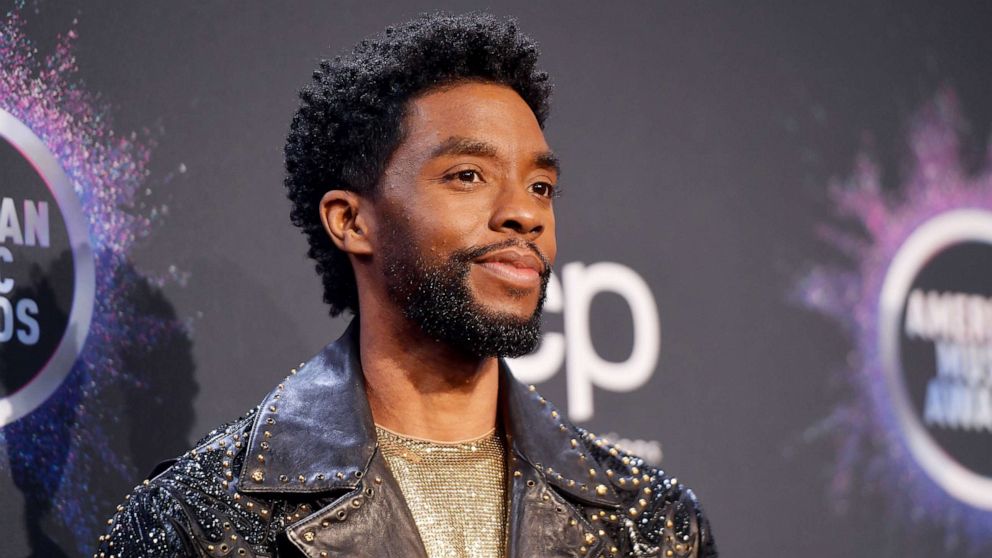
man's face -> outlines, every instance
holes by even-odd
[[[476,356],[516,356],[534,350],[539,339],[540,311],[556,248],[552,199],[558,178],[556,161],[530,108],[511,88],[492,84],[465,83],[429,93],[411,101],[404,124],[406,135],[387,166],[375,208],[380,233],[374,240],[377,263],[392,302],[410,319],[419,324],[428,334]]]

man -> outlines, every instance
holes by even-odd
[[[332,316],[348,310],[356,316],[345,335],[295,370],[248,416],[211,433],[202,443],[133,491],[100,541],[98,556],[519,557],[588,556],[717,556],[709,528],[691,492],[672,478],[573,425],[533,389],[516,383],[501,358],[532,352],[539,340],[540,312],[556,249],[553,201],[558,191],[558,163],[542,134],[550,88],[546,74],[536,69],[537,50],[513,23],[484,15],[427,15],[361,43],[350,56],[322,62],[302,94],[286,145],[287,179],[293,222],[306,233]]]

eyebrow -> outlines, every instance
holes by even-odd
[[[452,136],[445,140],[432,151],[431,158],[435,158],[443,156],[477,156],[489,158],[498,158],[499,150],[493,145],[487,142],[470,138],[458,136]],[[535,155],[532,162],[536,167],[554,171],[557,175],[561,173],[560,160],[552,151],[548,150]]]
[[[561,175],[561,168],[560,161],[556,154],[549,150],[535,156],[534,163],[536,167],[554,171],[556,175]]]

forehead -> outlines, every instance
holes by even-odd
[[[522,152],[528,154],[548,149],[543,133],[533,112],[523,99],[510,87],[495,84],[470,82],[435,90],[415,98],[410,103],[404,125],[406,129],[405,143],[416,144],[428,150],[452,137],[470,138],[491,143],[507,153]]]

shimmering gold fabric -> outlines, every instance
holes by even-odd
[[[417,526],[429,558],[502,558],[504,554],[504,535],[506,527],[505,478],[505,452],[503,439],[495,430],[478,439],[452,443],[442,443],[405,437],[376,425],[379,445],[392,473],[399,485]]]

